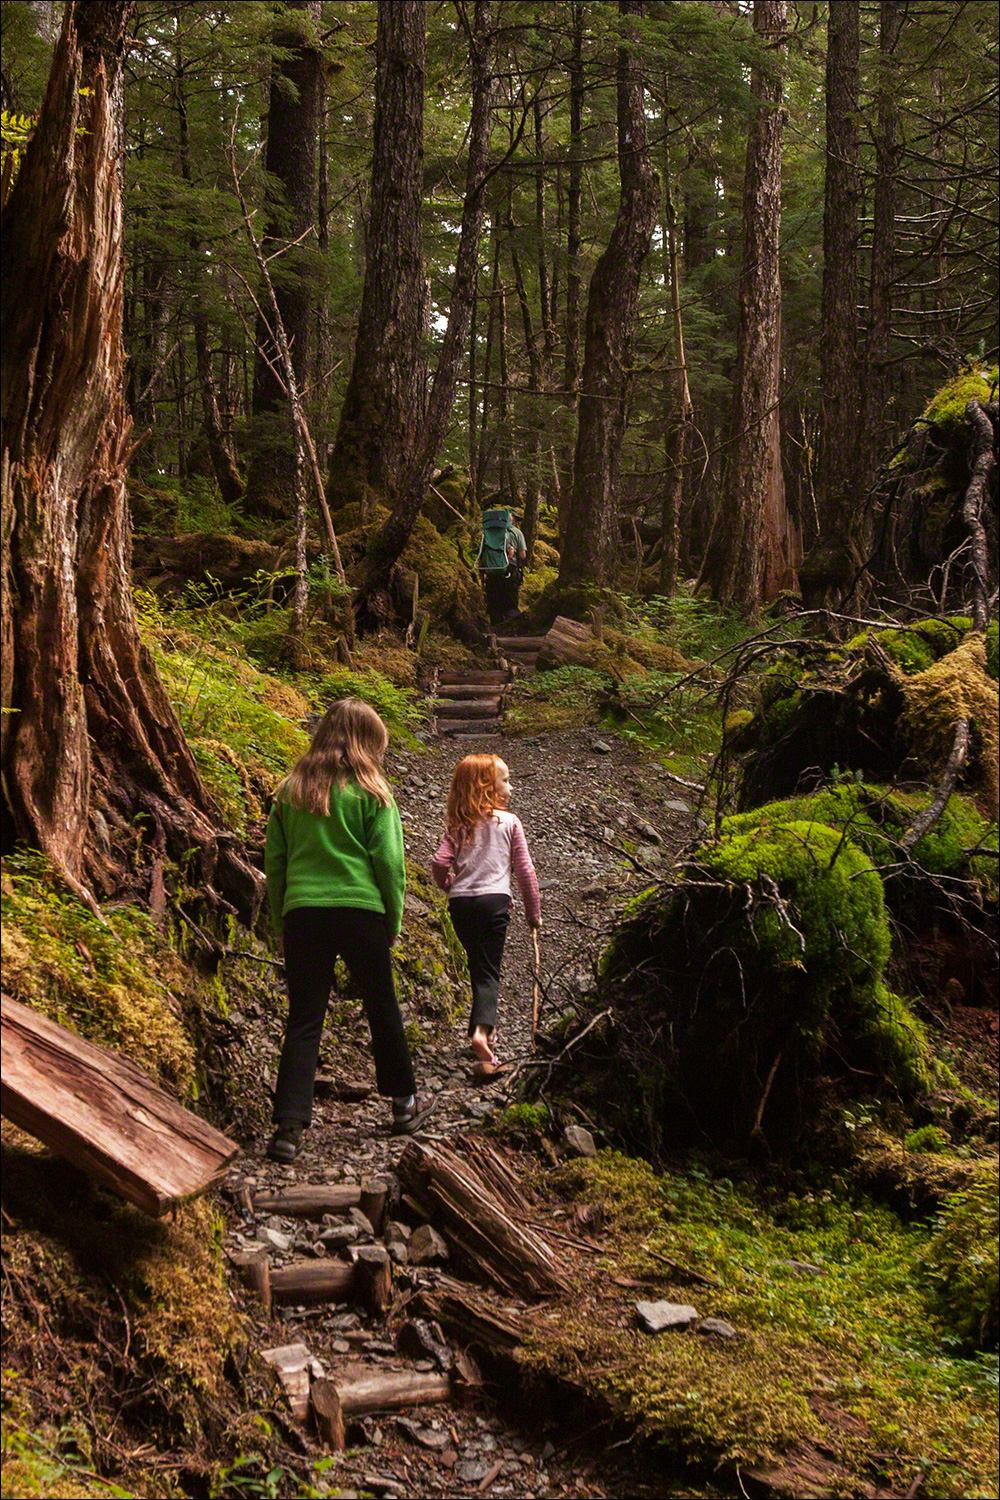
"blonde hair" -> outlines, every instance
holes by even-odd
[[[455,767],[447,801],[446,821],[447,831],[461,841],[472,842],[477,824],[492,815],[496,808],[495,795],[499,758],[494,753],[466,755]]]
[[[328,816],[331,787],[336,784],[340,789],[352,778],[384,806],[390,805],[394,799],[383,773],[383,759],[390,739],[386,726],[373,708],[360,698],[344,698],[332,704],[315,730],[309,747],[276,789],[275,796],[282,795],[291,806],[318,816]]]

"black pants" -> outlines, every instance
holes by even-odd
[[[407,1097],[417,1089],[394,984],[389,941],[384,915],[353,907],[307,907],[291,910],[284,919],[285,971],[289,997],[289,1010],[277,1081],[273,1112],[274,1121],[310,1121],[319,1048],[338,955],[344,959],[354,985],[361,995],[371,1035],[378,1090],[384,1096]]]
[[[506,893],[452,897],[449,902],[449,911],[455,931],[467,954],[472,988],[472,1007],[469,1025],[469,1036],[479,1025],[492,1030],[496,1022],[501,966],[509,918],[510,898]]]

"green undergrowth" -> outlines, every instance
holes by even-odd
[[[708,1469],[763,1466],[805,1443],[830,1457],[829,1493],[854,1493],[876,1473],[887,1492],[903,1493],[917,1464],[924,1469],[923,1493],[933,1496],[988,1496],[996,1493],[996,1357],[961,1358],[930,1303],[923,1258],[930,1238],[927,1228],[904,1224],[883,1207],[830,1194],[755,1193],[694,1168],[657,1175],[647,1164],[604,1151],[593,1161],[576,1161],[545,1177],[567,1197],[601,1205],[608,1254],[595,1270],[600,1307],[583,1295],[539,1322],[522,1358],[528,1368],[560,1375],[677,1458]],[[700,1315],[726,1319],[738,1332],[732,1341],[676,1330],[653,1337],[636,1330],[630,1298],[693,1303]],[[671,1265],[689,1268],[713,1284],[697,1285]],[[633,1291],[614,1293],[615,1277],[640,1285]],[[615,1297],[624,1317],[606,1306]]]
[[[998,1262],[1000,1255],[1000,1197],[998,1193],[998,1164],[995,1157],[966,1187],[948,1196],[936,1223],[936,1232],[925,1254],[925,1265],[934,1290],[934,1299],[939,1314],[961,1339],[977,1348],[996,1349],[998,1338]]]

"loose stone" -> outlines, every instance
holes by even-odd
[[[636,1303],[636,1310],[642,1327],[647,1331],[654,1334],[673,1328],[686,1328],[698,1319],[698,1312],[693,1306],[686,1304],[676,1304],[666,1301],[651,1302],[641,1301]]]

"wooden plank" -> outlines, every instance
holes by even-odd
[[[503,685],[509,680],[509,673],[505,668],[496,670],[459,672],[441,671],[438,677],[438,685],[480,684]]]
[[[496,697],[496,690],[499,684],[460,684],[450,685],[446,684],[439,687],[437,693],[438,702],[445,700],[452,702],[466,699],[473,700],[491,697]]]
[[[130,1059],[88,1041],[2,993],[2,1093],[0,1105],[3,1115],[152,1217],[159,1217],[178,1201],[202,1193],[224,1173],[240,1147],[171,1097]]]
[[[496,717],[500,712],[501,701],[499,697],[478,698],[453,701],[437,700],[441,709],[454,719],[474,719]]]

